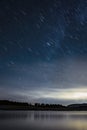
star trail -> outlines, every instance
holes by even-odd
[[[34,102],[57,103],[61,103],[66,104],[80,102],[87,102],[87,43],[87,0],[29,0],[0,0],[0,99],[7,99],[21,101]]]

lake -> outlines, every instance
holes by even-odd
[[[50,111],[0,111],[0,130],[87,130],[87,112],[66,112]]]

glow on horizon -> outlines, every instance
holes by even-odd
[[[87,99],[87,92],[62,92],[59,94],[58,92],[58,95],[56,91],[55,93],[51,93],[47,95],[44,95],[45,98],[52,98],[57,99],[70,100],[80,100]]]
[[[32,99],[41,99],[39,98],[44,99],[55,99],[58,100],[56,99],[61,100],[68,100],[66,101],[71,100],[75,100],[73,101],[77,100],[81,100],[81,101],[85,100],[86,102],[87,98],[87,89],[85,88],[76,88],[70,89],[72,88],[62,89],[58,89],[54,88],[56,89],[48,89],[36,90],[30,91],[26,90],[28,91],[18,92],[15,94],[19,93],[17,94],[19,95],[31,98]]]

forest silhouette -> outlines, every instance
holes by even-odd
[[[45,110],[60,111],[87,111],[87,103],[79,104],[71,104],[66,106],[59,104],[51,104],[37,103],[32,104],[30,103],[24,102],[20,102],[5,100],[0,100],[0,110],[41,110],[45,111]]]

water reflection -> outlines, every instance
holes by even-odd
[[[48,130],[87,130],[87,112],[62,112],[52,111],[54,112],[50,111],[0,111],[0,130],[20,130],[18,129],[25,130],[45,130],[43,129]]]
[[[27,113],[19,111],[20,112],[13,111],[9,111],[11,112],[7,111],[2,112],[4,111],[0,111],[0,120],[11,120],[9,119],[13,120],[18,119],[20,120],[22,117],[22,119],[26,119],[28,115],[27,114]]]

